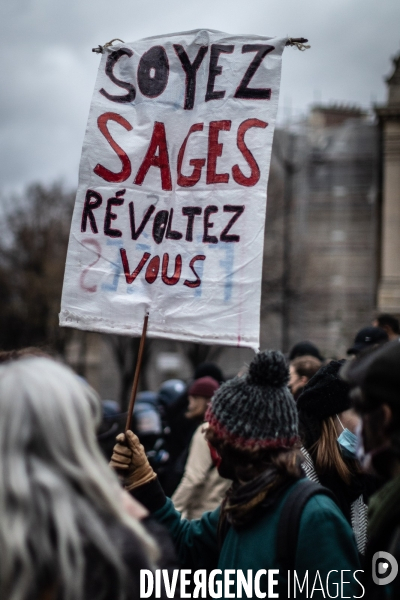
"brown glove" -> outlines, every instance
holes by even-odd
[[[116,438],[117,443],[114,447],[110,463],[110,466],[121,472],[125,472],[125,489],[130,490],[143,485],[156,478],[156,474],[153,470],[148,461],[144,448],[139,439],[132,431],[128,430],[125,434],[121,433]]]

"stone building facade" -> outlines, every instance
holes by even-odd
[[[308,339],[316,343],[327,356],[344,356],[357,330],[370,324],[375,312],[390,312],[400,317],[400,55],[393,60],[394,69],[388,80],[388,100],[386,105],[375,108],[375,114],[367,114],[356,107],[340,106],[315,106],[306,122],[276,131],[268,199],[266,231],[262,312],[262,346],[280,347],[286,352],[297,341]]]
[[[372,118],[356,108],[336,106],[317,106],[312,109],[308,120],[291,129],[276,131],[274,159],[268,201],[264,269],[263,330],[263,345],[280,347],[287,352],[296,341],[308,339],[316,343],[327,356],[343,356],[356,331],[370,323],[375,306],[376,283],[378,162],[379,149],[377,128]],[[268,307],[271,291],[275,298],[273,305]],[[271,242],[271,238],[281,240],[278,245]]]
[[[400,161],[400,55],[393,60],[394,71],[387,80],[388,88],[388,101],[386,106],[376,107],[376,114],[378,118],[381,144],[381,226],[380,235],[381,247],[378,298],[378,309],[382,312],[389,312],[400,316]]]

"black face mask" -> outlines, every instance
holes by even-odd
[[[223,456],[223,452],[221,457],[219,453],[220,461],[217,467],[218,472],[221,477],[235,481],[237,480],[236,470],[234,466],[230,460]]]

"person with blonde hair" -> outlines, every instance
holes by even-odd
[[[48,358],[28,357],[0,365],[0,598],[10,600],[128,600],[139,598],[139,568],[152,568],[157,554],[156,544],[133,513],[143,516],[143,511],[133,504],[128,504],[116,476],[104,459],[96,441],[95,429],[101,418],[101,402],[94,390],[69,369]]]

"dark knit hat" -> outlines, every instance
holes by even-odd
[[[318,372],[311,378],[304,388],[297,401],[297,407],[300,413],[303,411],[321,421],[330,416],[334,415],[350,408],[350,401],[349,396],[350,386],[339,377],[339,371],[344,363],[344,359],[339,361],[332,361],[320,368]]]
[[[219,383],[211,377],[207,376],[198,379],[193,382],[188,391],[188,395],[195,396],[200,396],[209,399],[213,396],[214,392],[219,388]]]
[[[206,376],[212,377],[214,379],[219,383],[221,383],[225,381],[221,368],[217,364],[210,362],[203,362],[198,365],[195,370],[194,377],[195,380]]]
[[[289,356],[289,360],[291,361],[298,357],[303,356],[312,356],[316,358],[322,362],[324,359],[320,353],[319,349],[312,342],[306,341],[302,341],[294,345],[291,350]]]
[[[219,439],[225,440],[238,449],[277,448],[291,448],[298,440],[298,424],[296,406],[287,386],[289,375],[288,369],[283,353],[276,351],[266,351],[256,355],[250,365],[248,375],[241,377],[237,377],[223,384],[215,394],[207,411],[206,419]]]

